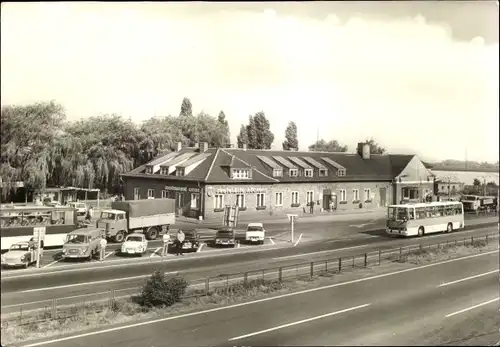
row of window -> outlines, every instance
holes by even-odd
[[[190,208],[195,209],[199,209],[201,205],[200,204],[200,193],[190,193]],[[175,192],[170,192],[166,190],[161,190],[161,198],[164,199],[168,198],[175,199],[176,197]],[[155,189],[147,189],[147,199],[155,199]],[[134,200],[141,200],[140,192],[140,188],[134,188]],[[177,207],[184,207],[184,200],[183,202],[184,195],[178,195]]]
[[[219,209],[224,207],[224,194],[216,194],[214,197],[214,208]],[[258,193],[256,196],[256,207],[262,207],[266,206],[266,194],[262,193]],[[236,204],[241,208],[246,207],[246,199],[245,194],[236,194]],[[276,192],[274,196],[274,206],[283,206],[283,192]],[[291,194],[291,204],[300,204],[299,193],[298,191],[292,191]],[[315,200],[314,199],[314,191],[306,191],[306,205]],[[339,202],[347,202],[347,195],[345,189],[341,189],[339,196]],[[364,191],[364,201],[368,201],[372,199],[372,194],[371,189],[367,188]],[[360,201],[360,196],[359,189],[353,189],[353,201]]]
[[[251,171],[250,169],[232,169],[232,179],[247,179],[252,178]],[[298,169],[289,169],[288,171],[289,177],[298,177],[301,175],[302,171]],[[304,169],[303,172],[304,177],[313,178],[313,169]],[[283,177],[283,169],[273,169],[273,177]],[[318,172],[319,177],[325,177],[329,174],[327,169],[319,169]],[[342,177],[346,176],[346,169],[340,169],[337,173],[338,177]]]
[[[415,208],[415,210],[411,209],[409,211],[409,219],[417,219],[434,218],[438,217],[456,215],[460,215],[463,213],[461,205],[450,205],[452,206],[423,207]]]

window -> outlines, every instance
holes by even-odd
[[[148,199],[150,198],[154,198],[155,196],[155,194],[154,189],[148,189]]]
[[[340,195],[340,201],[343,202],[347,201],[346,192],[346,190],[345,189],[341,189],[340,192],[339,197]]]
[[[166,190],[162,190],[161,193],[161,197],[162,199],[166,199],[168,196],[168,194]]]
[[[346,170],[344,169],[339,169],[337,173],[338,178],[339,177],[343,177],[346,176]]]
[[[426,208],[424,207],[419,207],[417,208],[416,209],[416,219],[425,219],[426,217]]]
[[[140,198],[140,188],[134,188],[134,200],[139,200]]]
[[[283,170],[281,169],[273,169],[273,177],[282,177],[283,175]]]
[[[262,193],[258,193],[257,196],[257,207],[264,207],[265,205],[265,194]]]
[[[408,199],[412,200],[419,199],[419,193],[418,188],[408,187],[403,187],[402,190],[403,199]]]
[[[365,188],[364,191],[364,201],[371,201],[371,189],[367,188]]]
[[[246,206],[245,202],[245,195],[243,194],[237,194],[236,197],[236,203],[238,207],[243,208]]]
[[[247,169],[233,169],[232,172],[232,178],[235,179],[246,179],[250,178],[249,170]]]
[[[319,175],[320,177],[324,177],[327,176],[327,171],[328,173],[327,169],[319,169]]]
[[[313,177],[313,170],[311,169],[305,169],[305,177]]]
[[[298,169],[289,169],[289,176],[292,177],[298,177]]]
[[[149,166],[147,167],[146,168],[146,173],[148,174],[152,174],[153,172],[153,167]]]
[[[193,209],[198,209],[200,205],[200,194],[198,193],[191,193],[191,201],[190,208]]]
[[[357,189],[353,189],[353,201],[359,201],[359,190]]]
[[[314,199],[314,195],[313,191],[307,191],[306,194],[306,202],[307,204],[311,203]]]
[[[161,175],[168,175],[168,167],[161,167]]]
[[[217,209],[222,209],[224,204],[224,195],[216,194],[214,197],[214,208]]]
[[[299,192],[295,191],[291,193],[292,195],[292,204],[299,204]]]
[[[283,193],[279,192],[278,192],[276,193],[275,194],[275,206],[282,206],[283,204]]]
[[[178,167],[176,171],[176,176],[184,176],[185,174],[185,168],[181,167]]]

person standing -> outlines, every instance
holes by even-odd
[[[88,210],[88,218],[90,222],[93,218],[93,208],[91,205]]]
[[[105,235],[103,235],[101,240],[100,243],[100,261],[102,262],[104,259],[106,254],[106,250],[107,242]]]
[[[167,230],[163,236],[163,244],[162,257],[167,255],[168,251],[168,247],[171,241],[170,235],[169,234]]]
[[[310,214],[313,214],[314,212],[314,206],[315,204],[313,200],[311,200],[310,203]]]
[[[185,235],[182,230],[179,229],[178,233],[177,234],[177,251],[176,255],[177,255],[181,254],[179,255],[183,256],[183,248],[182,250],[183,243],[185,239]]]

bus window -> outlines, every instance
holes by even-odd
[[[426,217],[426,208],[424,207],[420,207],[416,208],[416,215],[417,219],[425,219]]]
[[[461,215],[462,213],[462,209],[461,205],[456,205],[452,207],[454,208],[454,214],[457,215]]]
[[[425,207],[425,210],[426,218],[432,218],[433,216],[433,208],[431,207]]]
[[[409,208],[408,210],[409,214],[409,218],[410,220],[414,220],[415,218],[415,212],[414,208]]]
[[[436,207],[436,216],[444,216],[445,214],[445,206],[440,206]]]

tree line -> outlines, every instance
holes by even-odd
[[[230,143],[229,123],[222,109],[216,117],[203,112],[194,115],[191,101],[187,98],[183,98],[178,116],[153,117],[144,121],[138,125],[115,114],[109,114],[90,117],[76,121],[68,121],[63,106],[53,101],[36,103],[27,105],[2,105],[1,156],[0,176],[2,180],[2,193],[5,197],[13,188],[13,182],[22,181],[28,190],[40,192],[47,187],[68,186],[87,188],[96,188],[113,194],[121,191],[120,175],[149,161],[160,154],[174,150],[179,142],[186,146],[193,146],[200,142],[208,142],[210,147],[224,147]],[[248,124],[242,125],[237,138],[237,145],[241,148],[245,143],[249,149],[270,149],[274,141],[274,135],[270,129],[270,123],[264,112],[261,111],[249,116]],[[283,150],[295,150],[299,148],[297,125],[290,121],[285,131],[285,140],[282,144]],[[333,140],[328,142],[322,139],[309,146],[310,151],[346,152],[348,148]],[[372,153],[384,153],[385,149],[380,146],[372,139],[366,141],[372,144]]]

